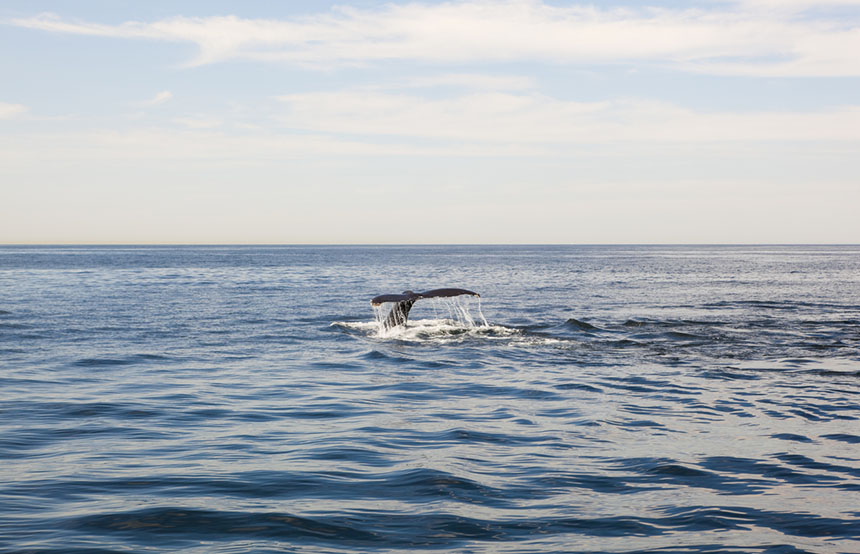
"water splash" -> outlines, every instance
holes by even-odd
[[[456,297],[445,297],[430,299],[432,308],[436,319],[449,319],[457,325],[470,329],[489,326],[481,310],[481,304],[480,297],[462,296]],[[474,318],[471,312],[472,303],[474,304],[476,315]]]
[[[413,319],[407,322],[406,328],[423,327],[425,331],[434,328],[446,334],[457,333],[490,327],[481,309],[480,297],[465,296],[432,298],[422,300],[420,308],[413,308],[413,313],[431,309],[434,317],[430,320],[420,319]],[[404,328],[396,328],[385,329],[384,323],[395,303],[386,303],[373,307],[378,337],[387,337],[403,334]]]
[[[375,339],[407,341],[411,342],[441,344],[473,339],[493,341],[507,341],[511,344],[526,346],[564,345],[569,339],[534,335],[524,330],[497,324],[489,324],[482,311],[480,297],[464,296],[422,299],[413,309],[406,324],[388,328],[383,325],[395,304],[391,302],[373,306],[374,319],[370,321],[335,321],[330,324],[352,333]]]

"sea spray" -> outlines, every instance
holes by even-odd
[[[460,295],[462,296],[430,298],[422,302],[423,309],[431,309],[433,313],[433,320],[443,322],[448,326],[452,326],[464,330],[470,330],[482,327],[488,327],[489,325],[481,310],[480,297],[474,297],[476,316],[472,315],[471,309],[473,300],[472,296]],[[376,323],[378,327],[377,336],[390,336],[392,329],[386,329],[384,323],[395,304],[390,302],[384,304],[372,306]],[[413,315],[417,309],[413,308]]]
[[[489,325],[481,310],[481,298],[477,296],[476,303],[476,310],[479,317],[481,321],[481,325],[484,327],[488,327]]]

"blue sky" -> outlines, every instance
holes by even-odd
[[[759,0],[590,4],[531,0],[439,2],[10,2],[0,5],[0,243],[860,243],[860,0]]]

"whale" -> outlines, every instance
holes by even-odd
[[[409,290],[405,291],[400,294],[385,294],[374,297],[371,301],[371,306],[377,306],[387,303],[394,303],[394,306],[382,324],[384,331],[399,326],[405,326],[407,321],[409,312],[414,304],[417,300],[427,298],[450,297],[465,295],[480,297],[480,294],[469,290],[456,288],[441,288],[418,293]]]

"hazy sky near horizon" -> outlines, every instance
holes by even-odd
[[[77,2],[5,0],[0,13],[0,243],[859,243],[860,227],[860,0],[737,0],[580,3],[544,0],[388,1],[149,1],[81,0]]]

